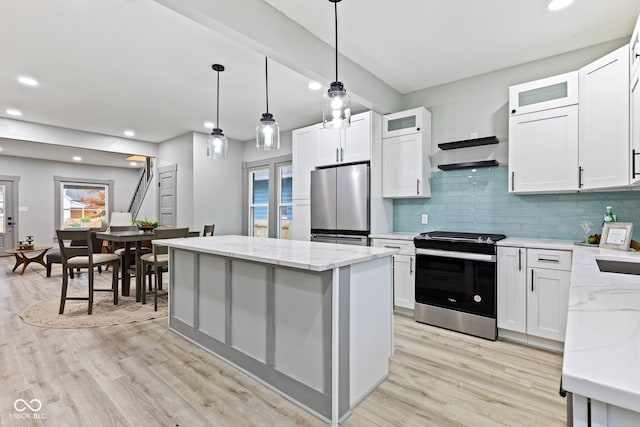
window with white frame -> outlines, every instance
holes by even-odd
[[[248,181],[249,185],[249,235],[257,237],[269,237],[269,168],[249,169],[249,177]]]
[[[278,229],[278,238],[285,239],[292,239],[293,235],[292,231],[293,221],[292,192],[292,185],[293,169],[292,164],[281,164],[277,166],[277,172],[278,182],[277,195]]]
[[[243,232],[249,236],[289,239],[293,239],[292,231],[293,219],[292,187],[293,169],[291,155],[287,155],[243,163],[243,197],[246,202],[243,207]]]
[[[70,179],[55,177],[58,190],[56,204],[56,229],[82,228],[101,229],[108,219],[111,208],[110,203],[112,199],[111,190],[113,182],[109,181]]]

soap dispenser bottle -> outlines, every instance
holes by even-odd
[[[609,222],[615,222],[615,217],[612,212],[612,208],[611,206],[607,206],[606,208],[606,212],[604,216],[603,224]]]

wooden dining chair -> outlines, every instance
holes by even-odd
[[[211,224],[213,225],[204,225],[203,237],[204,236],[213,236],[214,234],[215,224]]]
[[[93,297],[93,293],[97,291],[113,293],[114,305],[118,305],[118,273],[120,261],[120,256],[113,254],[94,253],[94,244],[92,232],[88,230],[57,230],[56,232],[62,258],[63,272],[63,276],[59,314],[63,314],[66,300],[88,300],[88,315],[92,314]],[[69,271],[75,268],[87,268],[88,272],[88,297],[68,297],[67,292],[69,275]],[[94,267],[104,265],[113,265],[112,282],[112,288],[94,288]],[[77,245],[84,242],[82,246]]]
[[[143,271],[148,276],[153,273],[155,277],[153,289],[154,295],[154,311],[157,311],[157,299],[158,289],[161,288],[162,280],[162,272],[168,269],[169,258],[168,253],[168,247],[153,244],[152,253],[142,255],[140,259],[142,263]],[[161,229],[159,228],[154,230],[153,240],[188,237],[189,228],[169,228]],[[146,304],[146,292],[142,292],[142,303]]]

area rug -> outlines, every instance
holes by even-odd
[[[109,294],[95,293],[92,314],[88,316],[88,301],[67,301],[63,315],[58,314],[60,301],[59,297],[51,298],[37,303],[28,307],[20,314],[20,318],[27,324],[37,327],[67,329],[100,327],[118,325],[167,317],[167,294],[158,294],[158,311],[153,311],[153,294],[147,294],[147,303],[143,305],[135,300],[135,296],[132,291],[132,296],[126,297],[119,297],[118,305],[113,305],[113,296]]]

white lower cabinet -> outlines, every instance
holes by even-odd
[[[293,200],[292,204],[293,212],[293,227],[292,240],[299,240],[310,241],[310,232],[311,228],[310,213],[310,200]]]
[[[497,278],[497,320],[498,328],[506,329],[517,332],[526,333],[527,327],[526,306],[527,302],[526,273],[526,249],[522,248],[504,247],[498,247]]]
[[[571,251],[564,250],[509,247],[498,247],[497,300],[497,320],[499,337],[555,350],[562,350],[565,335],[570,281]]]
[[[535,268],[528,268],[527,319],[527,334],[557,341],[564,342],[568,307],[570,271],[564,271]]]
[[[400,308],[414,310],[415,302],[415,247],[412,241],[404,240],[383,239],[373,238],[372,247],[383,247],[401,250],[393,256],[393,274],[394,296],[394,306]]]

